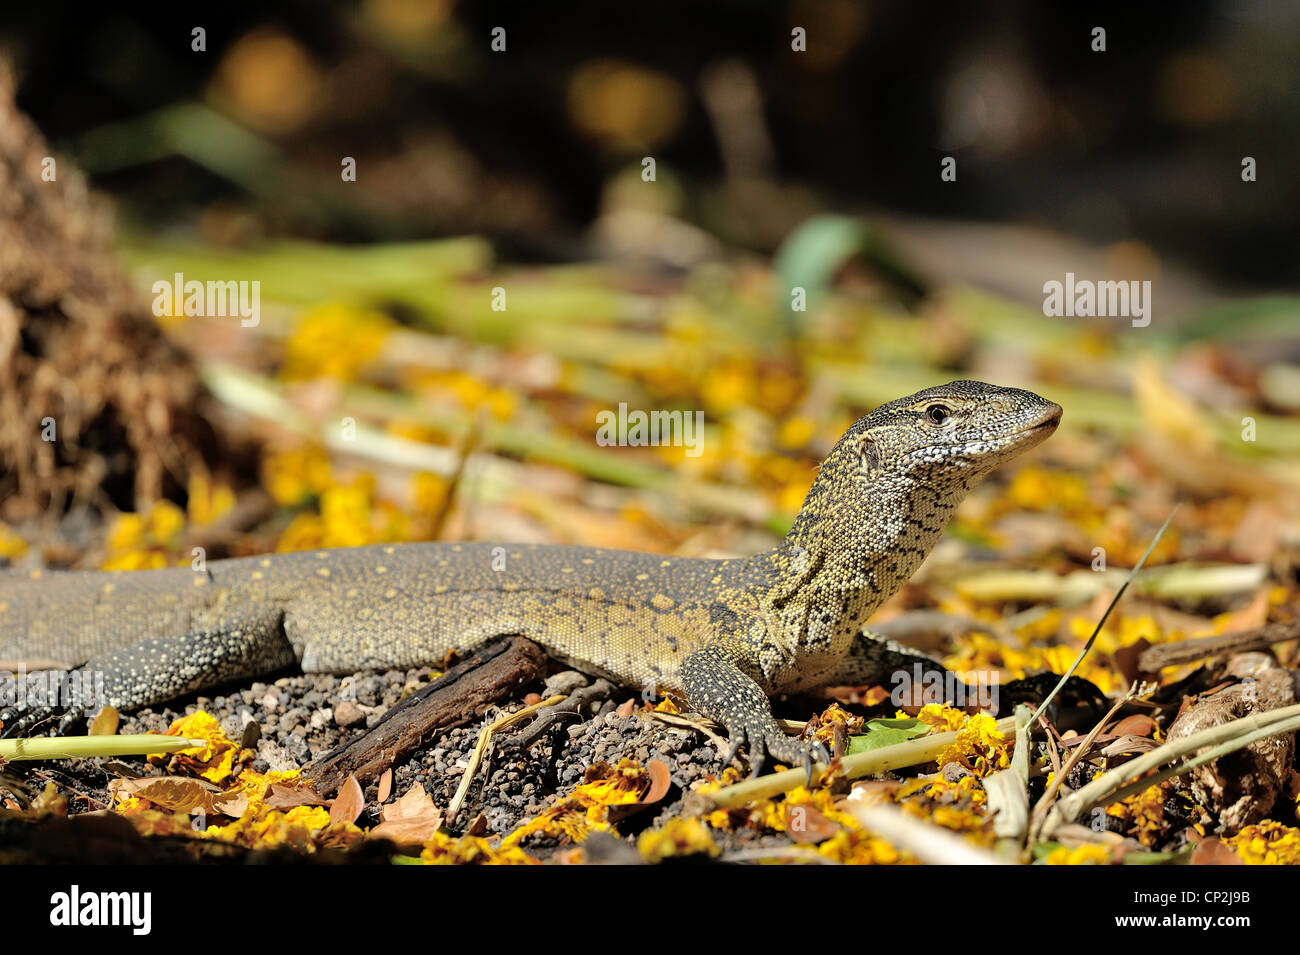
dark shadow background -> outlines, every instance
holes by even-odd
[[[562,259],[589,252],[583,238],[614,178],[651,154],[682,189],[681,214],[734,245],[768,251],[810,210],[867,212],[1040,226],[1099,243],[1135,237],[1229,287],[1297,285],[1300,3],[1058,4],[1016,0],[983,4],[854,3],[848,0],[619,4],[590,0],[560,4],[371,0],[251,5],[84,7],[64,18],[39,5],[9,5],[0,16],[0,45],[19,73],[20,103],[55,144],[140,222],[201,226],[217,239],[283,233],[355,241],[477,232],[497,237],[517,258]],[[256,149],[206,123],[200,142],[157,121],[161,111],[198,102],[257,134]],[[358,158],[359,182],[341,199],[330,198],[342,155]],[[943,155],[958,157],[958,182],[938,181]],[[790,51],[790,29],[807,28],[808,52]],[[1258,160],[1258,182],[1241,182],[1242,156]],[[488,49],[494,25],[507,29],[507,53]],[[190,50],[192,27],[207,28],[207,52]],[[1090,50],[1092,27],[1106,28],[1106,53]],[[226,150],[237,172],[205,159]]]

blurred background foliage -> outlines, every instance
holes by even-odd
[[[1176,11],[1134,3],[1063,7],[1025,2],[921,8],[913,4],[815,0],[762,4],[457,3],[452,0],[363,0],[188,8],[158,4],[84,9],[70,25],[31,5],[9,5],[0,17],[0,40],[22,76],[19,102],[57,146],[67,150],[141,223],[196,227],[216,242],[283,233],[349,241],[477,233],[503,243],[513,256],[565,260],[603,248],[591,230],[603,214],[629,202],[684,217],[732,246],[770,252],[811,210],[868,211],[1047,228],[1103,245],[1136,238],[1214,278],[1237,282],[1295,282],[1298,200],[1296,52],[1300,7],[1261,0],[1180,3]],[[638,200],[623,178],[647,154],[659,159],[662,188]],[[339,159],[354,155],[361,171],[354,189],[337,189]],[[1237,172],[1243,155],[1258,159],[1260,180],[1244,189]],[[959,156],[958,183],[938,183],[939,156]],[[488,48],[493,26],[507,28],[507,53]],[[790,51],[792,27],[807,29],[807,53]],[[1092,53],[1090,30],[1107,28],[1107,52]],[[190,50],[195,25],[207,30],[207,52]]]

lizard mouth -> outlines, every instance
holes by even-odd
[[[1021,430],[1019,434],[1023,436],[1043,434],[1048,434],[1055,430],[1059,424],[1063,413],[1062,407],[1054,403],[1048,403],[1048,407],[1043,412],[1038,419]]]

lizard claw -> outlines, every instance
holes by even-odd
[[[806,786],[811,789],[815,764],[814,757],[820,765],[828,766],[831,762],[831,757],[825,746],[819,740],[814,740],[802,750],[802,758],[806,773]]]
[[[728,741],[729,745],[722,762],[724,768],[730,765],[738,754],[744,742],[745,737],[743,731],[730,731]]]
[[[55,707],[48,706],[23,706],[15,705],[0,711],[0,720],[3,724],[3,730],[0,730],[0,738],[13,738],[21,735],[35,725],[56,715]]]
[[[70,731],[86,721],[87,715],[85,709],[79,706],[69,706],[52,733],[56,736],[70,735]]]
[[[729,766],[737,756],[742,748],[748,749],[750,758],[751,778],[759,775],[766,757],[766,753],[762,743],[765,735],[761,729],[756,733],[753,728],[742,724],[737,724],[729,728],[728,737],[728,747],[723,759],[723,767]]]
[[[28,699],[26,693],[20,690],[19,701],[0,710],[0,738],[13,738],[25,735],[33,735],[30,730],[57,717],[59,721],[52,731],[53,736],[63,736],[85,719],[86,711],[84,707],[70,703],[46,703]],[[68,672],[61,672],[59,682],[59,700],[66,700],[70,698],[67,691],[69,680]]]
[[[814,740],[808,741],[792,740],[798,758],[789,762],[802,764],[806,775],[805,786],[811,789],[815,768],[818,762],[824,766],[829,766],[831,758],[829,753],[820,741]]]
[[[59,720],[49,735],[64,736],[85,719],[85,711],[79,707],[64,708],[46,705],[25,707],[13,706],[0,711],[0,723],[4,723],[0,734],[0,738],[13,738],[22,735],[39,735],[25,732],[59,716]]]
[[[781,762],[793,765],[803,765],[807,779],[807,785],[811,785],[816,762],[826,766],[832,761],[825,747],[818,741],[806,742],[787,736],[774,723],[769,726],[754,726],[738,725],[729,731],[729,747],[723,762],[724,766],[730,765],[742,746],[748,745],[751,779],[759,776],[769,756]]]

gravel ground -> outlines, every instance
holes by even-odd
[[[659,807],[624,820],[618,827],[630,844],[638,832],[681,811],[680,797],[694,781],[722,772],[718,750],[700,733],[667,726],[639,714],[621,716],[615,711],[633,695],[620,688],[612,698],[591,703],[580,716],[563,719],[525,751],[497,744],[485,769],[481,766],[461,813],[449,830],[458,835],[468,831],[491,838],[510,831],[573,791],[591,765],[631,756],[643,764],[656,757],[669,766],[675,785]],[[212,715],[232,740],[244,739],[251,722],[260,728],[253,768],[258,771],[295,769],[359,735],[400,700],[405,690],[425,684],[431,673],[428,667],[407,671],[361,672],[347,676],[300,674],[250,684],[221,695],[188,697],[169,706],[122,715],[119,734],[166,730],[174,720],[201,709]],[[390,802],[420,784],[439,807],[447,807],[459,783],[466,760],[487,720],[523,707],[522,695],[463,726],[438,735],[394,765]],[[76,796],[70,801],[73,812],[109,806],[107,782],[127,772],[160,772],[135,758],[117,761],[67,760],[47,775]],[[590,681],[574,671],[563,671],[548,678],[547,689],[571,690]],[[378,824],[377,782],[363,788],[368,807],[359,824]],[[534,836],[524,844],[528,852],[543,858],[558,846]],[[737,845],[755,845],[752,833],[725,837]]]

